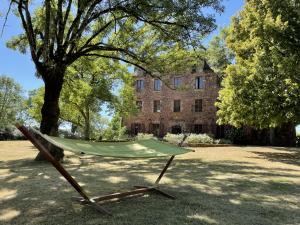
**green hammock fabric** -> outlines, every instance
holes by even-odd
[[[183,154],[190,152],[191,150],[179,147],[160,141],[152,139],[134,141],[122,142],[95,142],[79,140],[54,137],[42,134],[35,130],[33,131],[37,133],[49,142],[56,146],[66,150],[79,153],[83,152],[83,153],[109,157],[130,158],[149,158],[169,156]]]

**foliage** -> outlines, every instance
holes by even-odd
[[[115,114],[108,126],[108,128],[106,128],[103,134],[103,138],[106,140],[122,140],[126,132],[126,127],[124,126],[122,126],[122,120],[121,116],[117,113],[115,113]]]
[[[239,128],[231,127],[230,129],[226,129],[225,132],[225,139],[227,139],[231,141],[232,143],[237,144],[246,144],[246,136],[243,128]]]
[[[212,144],[214,143],[214,139],[208,135],[206,134],[195,134],[191,133],[193,134],[188,135],[184,142],[187,144],[197,144],[201,143],[204,144]]]
[[[234,53],[236,63],[227,67],[226,72],[227,75],[223,83],[223,88],[219,94],[219,101],[215,104],[220,109],[218,112],[218,123],[223,124],[230,124],[237,127],[247,125],[259,128],[277,127],[284,123],[297,124],[300,120],[300,80],[299,76],[300,72],[300,41],[299,37],[300,21],[299,1],[290,1],[268,0],[263,1],[255,0],[247,0],[244,9],[240,12],[238,16],[234,17],[230,26],[227,39],[227,45]]]
[[[22,91],[21,86],[12,79],[12,78],[5,76],[1,75],[3,76],[0,76],[0,128],[4,128],[14,123],[15,123],[23,108],[23,102]]]
[[[163,139],[168,142],[174,144],[178,145],[181,144],[184,138],[184,134],[175,134],[167,133],[164,137]]]
[[[77,60],[83,57],[98,57],[123,61],[150,72],[151,68],[146,69],[152,62],[156,62],[155,57],[164,59],[169,54],[168,50],[173,47],[179,42],[184,42],[190,45],[194,45],[204,36],[209,33],[216,27],[213,14],[204,13],[203,10],[212,9],[218,12],[222,12],[223,8],[218,0],[190,1],[181,1],[174,3],[166,0],[153,2],[149,1],[129,0],[125,1],[115,0],[106,0],[102,1],[94,0],[87,1],[57,0],[46,0],[36,4],[31,1],[16,0],[11,2],[21,21],[25,32],[14,37],[7,43],[8,47],[24,53],[29,49],[32,59],[35,64],[38,75],[42,77],[45,84],[45,99],[42,110],[41,132],[56,135],[58,128],[57,123],[60,113],[58,103],[65,76],[66,69]],[[145,35],[150,35],[154,38],[145,39]]]
[[[214,140],[214,143],[217,144],[233,144],[231,143],[233,142],[228,139],[218,139]]]
[[[122,118],[125,118],[131,115],[135,115],[138,111],[136,104],[136,97],[134,88],[134,84],[135,78],[130,74],[124,74],[124,76],[122,76],[122,87],[121,87],[119,92],[119,96],[116,97],[114,104],[115,111],[120,115],[122,115]]]
[[[14,127],[10,125],[9,127],[9,125],[5,127],[0,127],[0,141],[7,140],[24,140],[25,138],[21,133],[20,131],[19,131]]]
[[[156,139],[153,134],[145,133],[138,133],[136,137],[137,140],[152,139]]]
[[[228,65],[232,64],[233,58],[234,60],[234,55],[232,51],[227,47],[226,42],[226,38],[228,35],[228,28],[227,30],[226,28],[221,30],[220,34],[212,38],[206,51],[206,57],[208,60],[209,65],[211,66],[214,71],[218,74],[221,79],[223,79],[225,75],[225,69],[226,69]]]

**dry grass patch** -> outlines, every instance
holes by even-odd
[[[82,206],[72,202],[71,197],[77,194],[50,164],[33,162],[36,152],[32,145],[25,141],[15,142],[0,142],[0,224],[92,224],[105,224],[124,225],[145,224],[149,225],[156,224],[169,225],[198,224],[253,225],[300,224],[300,174],[299,149],[288,148],[254,147],[236,147],[196,148],[194,153],[190,153],[177,157],[162,181],[162,187],[178,198],[173,201],[154,194],[129,199],[120,202],[106,203],[105,207],[114,213],[113,217],[104,216],[95,212],[93,208]],[[134,185],[151,184],[165,163],[166,159],[126,160],[88,156],[80,156],[68,153],[64,165],[67,169],[86,189],[91,194],[102,194],[130,188]]]

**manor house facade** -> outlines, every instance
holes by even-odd
[[[217,99],[220,87],[218,77],[208,65],[205,60],[200,67],[194,67],[184,74],[176,74],[167,76],[168,82],[162,82],[159,78],[154,78],[140,70],[135,70],[135,92],[137,100],[136,103],[139,110],[137,115],[124,119],[124,124],[132,136],[138,133],[153,133],[154,135],[162,137],[168,132],[173,133],[209,133],[213,134],[217,137],[222,137],[224,132],[224,127],[216,125],[216,113],[217,109],[214,104]]]

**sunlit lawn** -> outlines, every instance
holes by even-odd
[[[161,188],[176,196],[177,200],[171,200],[155,194],[132,198],[121,201],[105,203],[104,207],[113,212],[113,217],[103,216],[90,207],[80,205],[71,200],[71,196],[78,196],[69,184],[48,164],[34,162],[33,159],[37,152],[28,141],[19,141],[15,142],[0,142],[0,224],[44,224],[107,224],[111,225],[158,224],[165,225],[202,224],[253,225],[300,224],[300,149],[248,147],[196,148],[196,152],[177,157],[161,182]],[[74,155],[68,152],[64,165],[67,169],[86,189],[92,195],[99,195],[130,188],[134,185],[152,184],[167,159],[127,160]]]

